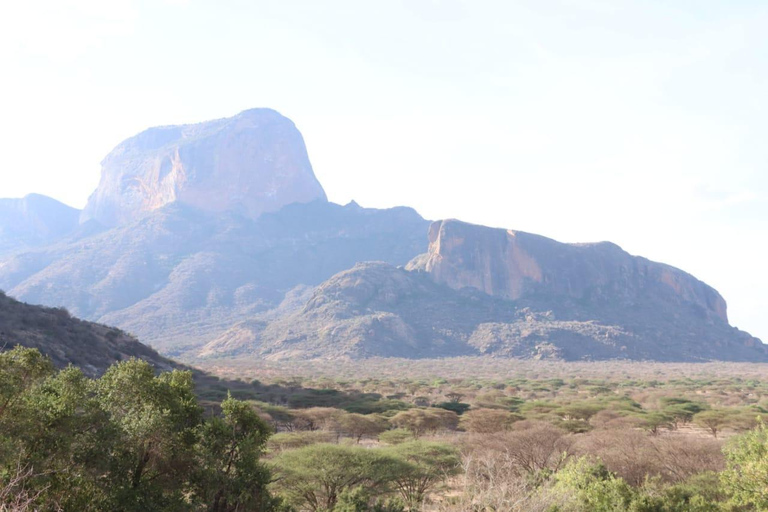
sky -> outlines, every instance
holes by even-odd
[[[19,197],[35,191],[81,208],[98,183],[101,159],[119,142],[151,126],[186,123],[230,116],[252,107],[272,107],[293,120],[303,134],[316,175],[332,201],[343,204],[353,199],[366,207],[412,206],[429,219],[450,218],[537,233],[566,242],[613,241],[629,252],[681,267],[719,290],[728,301],[731,323],[768,341],[768,276],[764,264],[768,240],[768,89],[768,3],[761,0],[347,0],[204,1],[200,0],[28,0],[0,5],[0,197]]]

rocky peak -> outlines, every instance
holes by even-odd
[[[271,109],[251,109],[232,117],[195,124],[151,128],[121,143],[103,159],[100,184],[89,200],[81,216],[81,222],[94,219],[107,226],[121,225],[171,203],[181,203],[206,211],[234,211],[254,219],[263,213],[276,211],[290,203],[327,200],[324,190],[314,175],[301,134],[290,120]]]
[[[539,296],[573,299],[631,307],[643,300],[694,306],[708,319],[728,323],[726,303],[716,290],[679,269],[630,255],[613,243],[579,244],[564,244],[548,238],[523,232],[479,226],[453,220],[433,222],[429,231],[429,249],[427,254],[413,260],[407,267],[411,270],[421,270],[429,273],[433,280],[456,289],[471,287],[493,296],[514,300]]]

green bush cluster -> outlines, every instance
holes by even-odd
[[[194,393],[191,373],[177,370],[156,376],[149,363],[133,359],[114,364],[100,379],[88,379],[79,369],[71,367],[58,371],[37,350],[19,347],[0,354],[0,510],[28,510],[103,511],[204,511],[216,512],[277,510],[280,504],[268,493],[269,471],[260,459],[271,430],[250,405],[231,398],[222,401],[219,415],[205,417]]]

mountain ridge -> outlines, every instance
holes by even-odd
[[[136,335],[165,354],[183,358],[208,357],[237,353],[245,357],[294,358],[353,358],[379,356],[439,357],[457,355],[569,359],[766,360],[766,349],[760,340],[729,326],[726,301],[714,288],[677,268],[629,254],[613,243],[566,244],[535,234],[470,224],[450,219],[430,223],[411,208],[365,209],[353,201],[343,206],[329,202],[312,169],[303,139],[293,122],[270,109],[250,109],[232,117],[192,124],[151,128],[121,142],[102,162],[102,179],[83,212],[31,195],[32,209],[19,208],[20,200],[0,200],[0,288],[22,301],[63,307],[88,320],[111,324]],[[30,214],[17,223],[9,212],[28,211],[63,223],[41,224]]]

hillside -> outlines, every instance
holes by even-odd
[[[682,307],[674,295],[654,294],[652,290],[636,296],[631,304],[604,300],[574,300],[566,296],[530,294],[515,300],[495,297],[470,287],[455,289],[435,281],[427,272],[409,271],[382,263],[365,263],[338,274],[318,287],[302,309],[271,321],[250,321],[239,324],[208,344],[198,353],[199,357],[233,356],[244,359],[285,359],[394,357],[409,358],[436,358],[473,355],[535,359],[592,360],[618,359],[672,361],[768,361],[768,352],[760,341],[716,318],[706,318],[693,303]]]
[[[148,360],[158,370],[172,369],[176,364],[161,356],[155,351],[120,330],[102,325],[84,321],[74,318],[64,309],[35,306],[23,303],[10,298],[0,291],[0,350],[6,350],[18,345],[35,348],[51,358],[55,365],[60,368],[72,364],[79,367],[89,376],[98,376],[115,362],[132,357]]]
[[[289,307],[293,296],[362,260],[382,260],[400,266],[425,249],[428,223],[408,207],[385,210],[365,209],[353,203],[343,207],[323,200],[305,204],[297,203],[253,220],[235,213],[215,214],[179,204],[169,205],[128,224],[97,233],[92,236],[20,254],[0,263],[0,287],[19,300],[53,306],[63,305],[77,316],[122,328],[171,356],[209,341],[237,323],[255,315],[273,314],[274,309]]]
[[[761,341],[728,325],[726,302],[716,290],[681,270],[626,253],[613,243],[566,244],[537,235],[447,220],[433,223],[429,231],[429,249],[402,269],[382,263],[365,263],[335,276],[318,287],[302,309],[271,321],[250,321],[238,325],[204,347],[199,356],[265,357],[270,359],[395,357],[418,358],[481,355],[525,358],[579,360],[621,359],[671,361],[768,361],[768,351]]]

